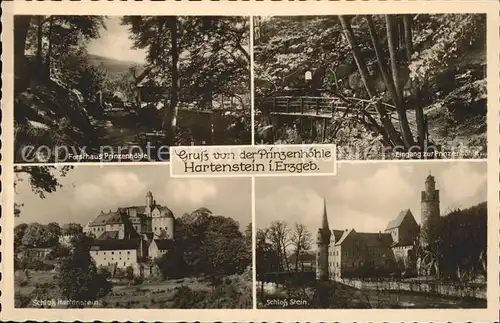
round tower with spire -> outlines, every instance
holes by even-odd
[[[318,249],[317,254],[317,266],[316,270],[317,280],[321,280],[324,281],[329,280],[328,254],[331,235],[331,230],[330,232],[328,221],[326,207],[326,199],[324,199],[323,211],[322,220],[322,226],[318,229],[317,236],[317,245]]]
[[[152,214],[153,204],[154,204],[153,195],[151,191],[148,191],[146,195],[146,199],[145,212],[150,218]]]
[[[438,222],[440,217],[439,194],[439,190],[436,190],[436,182],[434,176],[429,172],[425,182],[425,190],[421,192],[421,245],[423,246],[427,245],[435,238],[433,233],[437,220]]]

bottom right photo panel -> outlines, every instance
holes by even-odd
[[[319,177],[315,176],[255,178],[256,286],[257,308],[303,308],[487,308],[487,302],[487,163],[483,161],[339,163],[336,176]]]

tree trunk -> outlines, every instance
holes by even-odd
[[[395,18],[390,15],[385,15],[386,20],[387,36],[389,50],[390,56],[390,61],[392,73],[392,76],[396,92],[397,101],[400,105],[396,105],[398,112],[401,129],[403,140],[407,148],[413,145],[413,137],[409,126],[407,117],[406,112],[402,103],[403,102],[402,95],[402,87],[400,79],[399,74],[397,59],[396,39],[394,34],[395,26],[393,19]]]
[[[53,20],[53,16],[50,16],[49,19],[49,28],[47,37],[48,43],[48,49],[46,59],[46,66],[47,74],[49,77],[50,79],[51,71],[51,65],[52,45],[52,38]]]
[[[409,80],[411,88],[414,90],[415,99],[414,102],[416,102],[415,107],[416,114],[417,132],[417,140],[419,145],[423,151],[425,147],[426,134],[424,114],[423,109],[420,103],[420,86],[417,81],[413,82],[410,76]],[[411,15],[404,15],[403,20],[405,33],[405,49],[407,61],[408,66],[411,62],[411,56],[413,52],[412,33],[412,28]]]
[[[373,83],[365,63],[362,59],[360,51],[355,40],[354,34],[350,25],[350,22],[343,16],[339,16],[339,19],[343,28],[345,36],[349,44],[362,80],[370,99],[375,100],[375,92],[372,85]],[[400,137],[386,112],[385,107],[379,103],[375,103],[375,107],[380,118],[384,130],[394,145],[403,145],[403,142]]]
[[[14,62],[15,86],[15,92],[17,93],[21,91],[26,87],[28,83],[22,81],[27,80],[26,75],[29,73],[25,73],[26,65],[25,49],[26,45],[26,41],[31,20],[33,16],[25,15],[14,16]]]
[[[37,72],[40,72],[42,68],[43,64],[42,53],[43,30],[43,16],[37,16],[37,43],[36,60]]]
[[[175,144],[175,139],[177,128],[178,102],[179,79],[178,74],[179,50],[178,45],[177,22],[177,17],[169,17],[167,22],[171,37],[171,77],[170,100],[169,105],[164,107],[165,111],[164,113],[163,128],[166,132],[167,144],[171,146]]]
[[[299,263],[299,258],[300,250],[298,246],[297,247],[296,255],[295,264],[295,270],[296,272],[300,271],[298,270],[299,266],[298,267]]]
[[[404,109],[403,103],[401,100],[401,96],[398,95],[395,84],[388,73],[385,62],[385,58],[383,56],[383,52],[381,48],[373,21],[371,17],[367,15],[366,18],[368,24],[370,35],[374,48],[382,78],[386,87],[389,92],[391,96],[400,120],[402,119],[402,115],[406,120],[406,115]]]

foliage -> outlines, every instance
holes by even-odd
[[[271,243],[267,242],[267,234],[265,230],[259,229],[256,234],[256,267],[257,279],[268,272],[273,272],[280,271],[280,267],[277,254]]]
[[[229,217],[213,216],[207,208],[201,208],[189,214],[184,215],[176,224],[176,238],[171,249],[164,255],[155,261],[159,267],[165,279],[179,278],[191,275],[208,275],[216,277],[243,272],[245,268],[251,264],[251,244],[249,244],[249,237],[242,234],[239,230],[239,224]]]
[[[16,251],[18,247],[22,245],[22,241],[25,234],[26,229],[28,228],[28,224],[24,223],[22,223],[20,224],[15,226],[14,229],[14,248]]]
[[[19,260],[16,263],[15,269],[24,270],[47,271],[52,270],[56,267],[53,264],[47,263],[40,259],[29,257],[24,257]]]
[[[470,281],[480,275],[486,275],[486,251],[487,231],[486,227],[487,223],[487,204],[484,202],[474,206],[463,210],[459,209],[455,210],[440,218],[438,222],[434,223],[434,228],[427,234],[435,238],[430,240],[429,245],[418,248],[417,253],[422,259],[421,267],[428,271],[433,272],[443,279],[448,279],[466,281]]]
[[[190,109],[204,109],[221,108],[224,112],[222,116],[228,127],[220,125],[220,129],[228,130],[232,134],[214,134],[207,142],[215,142],[219,144],[233,144],[242,140],[247,144],[250,136],[249,118],[250,98],[249,92],[250,76],[249,33],[248,19],[243,17],[175,16],[128,16],[123,18],[123,24],[128,25],[136,48],[146,49],[147,75],[143,80],[139,79],[147,89],[161,89],[154,100],[162,103],[163,126],[169,143],[188,144],[194,138],[190,138],[189,129],[183,129],[178,114],[179,107]],[[226,142],[228,137],[232,138],[235,133],[234,139]]]
[[[212,103],[207,101],[207,93],[214,97],[220,95],[237,96],[247,96],[245,104],[248,108],[249,100],[248,92],[249,82],[249,54],[245,48],[249,44],[248,25],[248,19],[241,17],[186,16],[178,18],[179,42],[181,53],[179,68],[181,91],[181,96],[203,105]],[[147,62],[154,66],[150,79],[157,80],[159,86],[168,86],[170,82],[170,72],[168,67],[171,62],[170,52],[172,43],[167,32],[170,16],[129,16],[123,18],[123,23],[129,26],[135,46],[147,50]]]
[[[71,253],[71,249],[65,245],[57,244],[53,250],[49,253],[48,258],[51,259],[60,259],[69,256]]]
[[[62,233],[66,235],[75,235],[79,234],[83,232],[83,228],[82,228],[81,224],[75,223],[66,223],[68,224],[64,224],[62,228]]]
[[[214,287],[209,291],[202,290],[200,291],[192,289],[184,285],[175,289],[175,293],[173,297],[173,308],[218,308],[222,309],[233,308],[252,308],[252,287],[251,270],[248,268],[243,274],[226,277],[221,283]]]
[[[338,97],[349,111],[346,115],[337,115],[328,128],[326,141],[362,150],[376,142],[389,146],[411,146],[415,137],[419,146],[423,146],[422,137],[426,137],[422,109],[442,99],[457,86],[456,81],[466,73],[472,73],[471,83],[485,78],[482,66],[485,59],[485,15],[477,14],[421,15],[325,16],[255,18],[255,98],[257,110],[264,113],[256,119],[256,133],[266,130],[266,135],[258,140],[285,143],[299,143],[319,140],[306,133],[298,134],[290,120],[275,120],[271,122],[265,120],[270,104],[269,98],[276,96],[296,96],[299,90],[306,96],[319,96]],[[476,115],[485,115],[485,101],[480,109],[471,109],[466,112]],[[353,137],[348,129],[354,129],[366,135]],[[309,82],[304,76],[306,71],[312,72],[312,78]],[[432,140],[441,139],[438,134],[432,133]],[[416,113],[415,121],[409,117],[412,110]],[[386,119],[386,113],[395,114],[391,120]],[[467,103],[467,98],[459,98],[461,102]],[[265,140],[271,132],[274,138]]]
[[[103,16],[25,16],[16,18],[14,24],[15,44],[15,85],[14,102],[16,159],[26,163],[26,157],[22,155],[28,145],[39,146],[44,145],[51,148],[62,145],[71,146],[87,146],[93,138],[89,115],[97,116],[98,110],[94,103],[96,90],[100,87],[105,77],[102,70],[89,64],[85,46],[88,41],[99,36],[99,29],[104,26]],[[30,156],[30,158],[45,159],[64,158],[61,156]]]
[[[431,46],[423,49],[412,54],[413,60],[409,66],[411,78],[423,82],[432,79],[452,62],[461,56],[463,52],[485,40],[486,28],[486,15],[446,14],[444,15],[431,15],[419,25],[421,32],[415,35],[416,41],[429,39],[433,42]]]
[[[112,286],[105,274],[97,268],[90,255],[90,248],[92,239],[83,235],[81,235],[73,240],[73,247],[71,255],[61,261],[58,278],[58,284],[63,297],[70,299],[82,301],[95,300],[101,298],[111,291]]]
[[[41,198],[45,198],[45,193],[51,193],[62,187],[58,177],[65,177],[68,171],[74,167],[72,166],[64,166],[60,167],[52,166],[15,166],[14,171],[16,178],[14,182],[14,189],[18,183],[21,182],[27,178],[33,192]]]
[[[28,247],[44,248],[49,247],[55,246],[58,242],[58,236],[51,230],[49,226],[44,225],[37,223],[30,223],[27,227],[22,238],[22,244]]]

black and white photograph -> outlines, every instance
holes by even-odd
[[[14,18],[14,103],[15,163],[119,161],[169,161],[168,147],[173,146],[251,144],[250,55],[250,18],[243,16],[88,16],[56,15],[42,16],[18,15]]]
[[[409,161],[404,163],[339,164],[337,176],[325,177],[257,178],[255,183],[256,267],[257,308],[285,309],[290,308],[382,308],[393,309],[452,308],[487,308],[487,162],[415,162]]]
[[[486,113],[487,109],[486,46],[486,14],[408,14],[317,16],[263,16],[254,18],[255,144],[335,143],[338,148],[339,159],[429,159],[460,158],[469,159],[486,158]]]
[[[141,165],[123,164],[119,166],[80,165],[74,166],[16,166],[15,171],[14,282],[15,308],[131,308],[156,309],[169,308],[192,309],[216,308],[225,309],[248,309],[253,307],[252,286],[252,218],[251,183],[249,178],[180,179],[170,178],[168,165]]]

